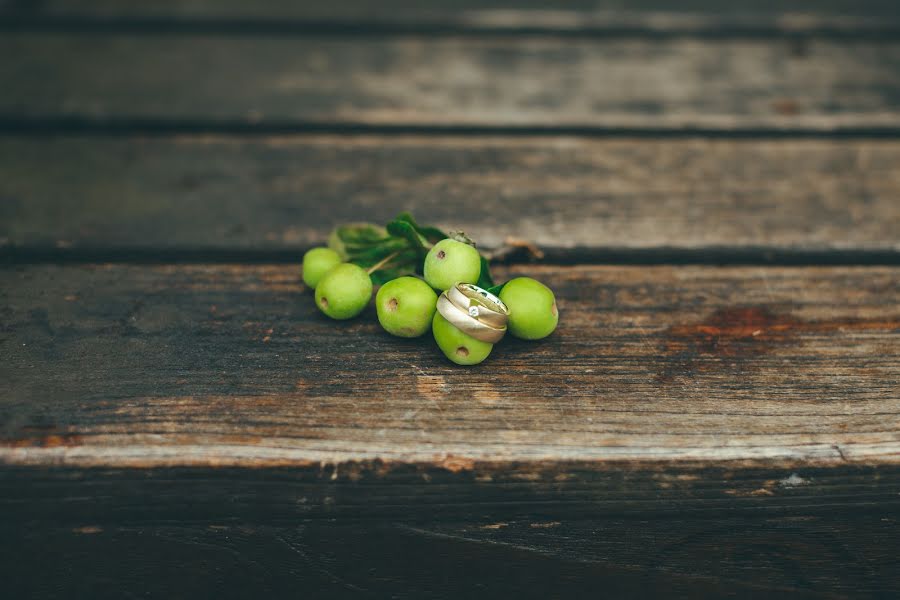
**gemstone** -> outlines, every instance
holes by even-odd
[[[478,317],[480,313],[479,308],[476,306],[471,306],[468,310],[469,315],[474,318]]]

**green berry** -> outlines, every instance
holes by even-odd
[[[325,247],[317,247],[306,252],[303,258],[303,280],[306,285],[312,289],[314,289],[323,276],[342,262],[340,255],[332,249]]]
[[[457,364],[464,365],[472,365],[479,364],[487,358],[493,348],[493,344],[478,340],[464,333],[444,318],[440,313],[436,312],[432,323],[433,335],[438,345],[448,359]]]
[[[319,281],[315,291],[315,301],[320,310],[331,318],[341,320],[349,319],[359,314],[366,306],[371,298],[373,286],[368,273],[360,267],[351,263],[342,263],[331,270]]]
[[[437,295],[426,282],[414,277],[405,276],[392,280],[382,286],[376,296],[376,305],[379,322],[387,332],[393,335],[406,338],[418,337],[429,331],[436,308]]]
[[[543,338],[551,334],[556,328],[558,321],[558,311],[553,292],[543,284],[531,278],[521,277],[512,280],[505,284],[500,293],[500,297],[510,310],[510,315],[508,323],[508,331],[516,337],[528,340],[535,340]]]
[[[477,283],[481,272],[481,258],[478,252],[473,246],[451,239],[445,239],[434,245],[426,256],[424,264],[424,277],[430,286],[441,291],[448,289],[457,283]]]

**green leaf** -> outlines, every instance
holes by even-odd
[[[407,242],[404,240],[398,240],[387,243],[362,250],[354,251],[347,260],[364,268],[374,265],[391,254],[403,250],[407,248]],[[414,261],[417,255],[414,252],[412,255]]]
[[[344,260],[348,260],[354,251],[363,248],[367,248],[384,242],[390,239],[385,228],[369,223],[351,223],[336,227],[329,236],[328,245],[341,256]]]
[[[425,245],[425,241],[418,233],[413,225],[406,221],[400,220],[394,220],[387,224],[387,231],[392,235],[407,240],[410,246],[418,252],[423,258],[427,251]]]
[[[352,223],[336,228],[345,242],[352,245],[365,245],[382,241],[387,237],[387,233],[384,227],[369,223]]]
[[[370,223],[349,223],[336,227],[329,236],[329,246],[345,260],[367,269],[377,264],[392,254],[398,253],[396,257],[371,274],[372,281],[379,284],[398,277],[422,272],[425,256],[432,245],[449,236],[436,227],[419,225],[409,212],[402,212],[385,227]],[[482,258],[482,277],[491,282],[489,269]]]
[[[494,281],[490,271],[490,267],[488,262],[484,256],[481,256],[481,273],[478,280],[477,285],[485,289],[488,289],[494,286]]]
[[[400,277],[414,274],[414,271],[410,265],[395,267],[391,266],[384,269],[380,269],[370,274],[370,277],[374,285],[382,285],[387,282]]]
[[[381,284],[401,276],[410,275],[414,275],[420,262],[418,257],[418,253],[411,249],[407,249],[400,252],[395,252],[382,257],[378,260],[365,264],[355,263],[366,268],[370,268],[385,259],[389,259],[379,268],[371,273],[370,276],[375,284]]]
[[[407,211],[403,211],[396,216],[394,220],[397,221],[403,221],[409,223],[415,227],[417,226],[416,222],[411,213]]]
[[[448,235],[436,227],[419,225],[409,212],[404,211],[395,218],[395,221],[404,221],[410,224],[421,237],[426,241],[432,244],[434,244],[444,239],[448,238]]]
[[[426,240],[432,244],[435,244],[440,241],[448,238],[448,235],[438,228],[430,226],[418,226],[417,230]]]
[[[487,291],[497,296],[499,296],[499,295],[506,283],[504,283],[488,288],[487,287]]]

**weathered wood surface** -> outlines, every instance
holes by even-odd
[[[511,267],[498,275],[533,274],[556,288],[564,320],[552,338],[536,344],[505,341],[486,364],[469,370],[448,365],[428,340],[396,340],[381,332],[370,310],[354,323],[333,323],[317,314],[294,266],[36,266],[0,270],[0,534],[0,574],[16,596],[110,595],[135,588],[152,597],[242,597],[251,589],[284,596],[302,588],[309,597],[424,596],[573,597],[612,589],[617,596],[891,598],[900,588],[896,563],[900,509],[900,329],[899,268]]]
[[[2,270],[3,339],[0,347],[4,444],[0,456],[5,465],[150,466],[177,465],[313,465],[375,460],[469,468],[475,463],[586,462],[599,467],[619,461],[726,463],[737,461],[792,461],[801,465],[894,464],[900,459],[900,313],[900,271],[896,268],[515,267],[499,276],[529,273],[555,288],[563,316],[558,332],[541,344],[504,341],[486,363],[467,370],[448,364],[430,340],[400,341],[382,332],[371,309],[355,322],[335,323],[317,313],[293,266],[94,266],[74,267],[34,266]]]
[[[259,139],[223,136],[38,138],[14,136],[0,139],[0,253],[55,251],[62,256],[95,250],[104,259],[119,260],[138,250],[151,257],[161,253],[238,254],[242,251],[297,251],[324,241],[332,225],[357,220],[384,222],[411,206],[420,220],[466,231],[483,246],[497,247],[508,237],[531,240],[561,259],[576,251],[587,257],[613,252],[656,251],[670,260],[687,250],[695,258],[728,259],[722,254],[743,252],[762,261],[767,255],[817,252],[900,251],[900,143],[893,141],[594,140],[581,138],[516,138],[284,136]]]
[[[900,43],[894,41],[846,43],[819,39],[794,44],[783,40],[609,39],[374,37],[263,37],[18,34],[13,32],[0,37],[0,123],[5,129],[86,126],[299,128],[465,126],[489,129],[551,127],[606,131],[755,130],[878,132],[900,126]]]
[[[102,520],[46,523],[38,530],[18,523],[0,527],[3,539],[14,543],[0,545],[0,572],[11,597],[69,598],[74,597],[121,597],[123,590],[139,590],[143,598],[240,598],[264,596],[292,597],[331,598],[389,597],[394,598],[555,598],[596,597],[598,589],[615,598],[682,597],[716,598],[890,598],[898,589],[896,515],[878,516],[861,512],[835,515],[813,515],[645,519],[544,520],[411,522],[297,521],[279,524],[251,522],[151,523],[107,515]]]
[[[498,273],[535,275],[556,289],[564,319],[558,332],[540,344],[505,341],[486,364],[465,370],[448,364],[429,340],[398,341],[381,332],[371,309],[358,321],[334,324],[317,313],[294,265],[51,265],[46,259],[258,260],[295,258],[339,221],[384,219],[412,207],[423,220],[465,228],[488,247],[512,236],[537,242],[561,261],[656,258],[896,263],[900,245],[900,144],[900,18],[894,1],[737,4],[574,2],[552,7],[531,0],[299,3],[280,0],[146,3],[0,0],[0,254],[0,520],[0,575],[10,596],[244,597],[254,594],[321,597],[585,597],[601,590],[615,597],[897,597],[900,504],[900,267],[518,266]],[[635,132],[644,139],[588,137]],[[691,139],[684,130],[727,139]]]
[[[295,2],[288,0],[206,0],[202,1],[160,0],[150,3],[86,0],[45,0],[38,2],[2,0],[0,4],[0,26],[4,21],[34,26],[54,23],[76,27],[103,24],[122,29],[134,24],[174,26],[180,24],[195,28],[233,26],[239,29],[263,25],[273,28],[307,25],[327,30],[328,26],[346,26],[349,31],[378,31],[388,27],[433,32],[504,32],[535,31],[605,33],[662,33],[734,35],[782,32],[865,34],[897,30],[900,19],[895,3],[887,0],[850,0],[767,2],[742,3],[701,0],[674,3],[661,0],[646,0],[623,2],[612,0],[580,0],[549,4],[538,0],[459,0],[452,2],[437,0],[386,0],[375,4],[365,0],[345,0],[341,2]]]

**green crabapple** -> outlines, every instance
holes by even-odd
[[[522,339],[533,340],[541,339],[551,334],[556,328],[559,316],[557,306],[553,292],[547,287],[536,280],[526,277],[520,277],[506,283],[500,293],[500,299],[506,304],[510,311],[510,315],[508,323],[508,331],[514,336]]]
[[[433,246],[426,256],[424,264],[424,278],[432,288],[441,291],[447,290],[456,283],[477,283],[481,273],[481,256],[473,246],[451,239],[444,239]]]
[[[314,289],[322,277],[332,269],[342,263],[340,255],[332,249],[325,247],[318,247],[310,250],[304,254],[303,261],[303,281],[309,288]]]
[[[436,312],[433,320],[432,327],[434,338],[440,348],[447,358],[458,365],[475,365],[484,361],[492,351],[493,344],[475,339],[464,333],[443,317],[440,313]]]
[[[411,338],[421,336],[429,330],[436,310],[437,295],[427,283],[415,277],[406,276],[389,281],[381,287],[376,296],[376,306],[379,322],[387,332],[398,337]]]
[[[315,303],[322,312],[333,319],[342,320],[349,319],[356,316],[365,308],[371,298],[373,287],[369,274],[363,268],[351,263],[343,263],[335,267],[322,277],[315,289]]]

